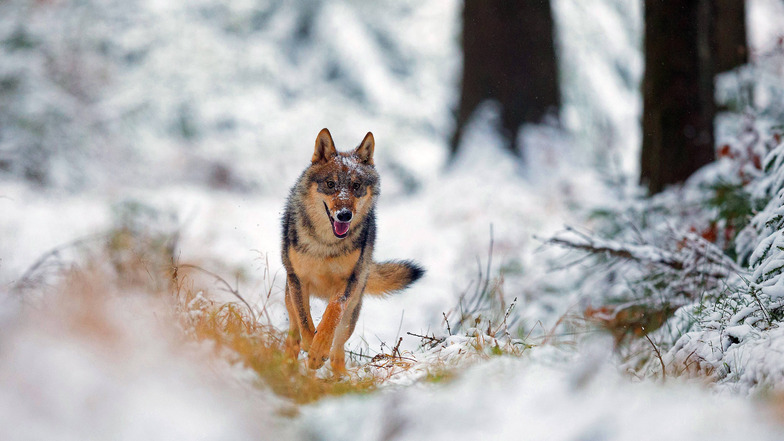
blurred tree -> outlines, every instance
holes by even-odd
[[[641,182],[647,185],[651,195],[660,191],[667,185],[682,182],[698,169],[714,159],[714,139],[713,122],[716,111],[714,101],[714,78],[716,73],[741,65],[747,61],[744,0],[645,0],[645,72],[643,82],[643,141],[641,161]]]
[[[713,4],[716,42],[716,58],[715,62],[716,72],[724,72],[748,63],[748,53],[746,35],[746,25],[745,0],[715,0]]]
[[[484,100],[493,99],[499,102],[501,109],[502,134],[507,141],[507,148],[517,154],[517,133],[520,126],[525,122],[539,123],[546,114],[557,111],[560,101],[554,43],[554,25],[549,0],[510,1],[506,0],[465,0],[463,14],[462,46],[463,50],[463,74],[456,128],[451,141],[451,153],[456,153],[466,124],[474,111]]]

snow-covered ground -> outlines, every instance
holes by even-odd
[[[535,349],[522,358],[496,358],[468,369],[458,378],[446,384],[420,385],[385,391],[371,397],[330,399],[302,411],[306,422],[305,439],[355,439],[378,440],[528,439],[555,440],[591,439],[612,440],[648,440],[735,439],[746,436],[767,440],[780,439],[784,432],[767,411],[737,397],[723,397],[719,401],[697,385],[674,382],[665,385],[648,383],[631,383],[606,362],[610,357],[610,342],[605,346],[591,347],[587,358],[575,357],[573,352],[551,347]]]
[[[525,128],[526,165],[520,165],[501,149],[492,129],[497,116],[491,103],[481,109],[465,136],[461,155],[446,169],[446,148],[459,68],[457,0],[366,2],[305,0],[296,2],[119,2],[107,0],[76,5],[10,1],[0,6],[0,37],[25,36],[36,49],[5,50],[0,66],[3,77],[20,77],[20,86],[0,101],[0,122],[13,115],[48,121],[44,131],[14,121],[14,130],[0,138],[0,162],[57,140],[60,147],[23,160],[0,180],[0,439],[483,439],[737,439],[742,436],[775,440],[784,437],[778,401],[717,393],[697,383],[633,381],[617,372],[608,342],[600,336],[579,342],[533,346],[518,357],[481,355],[454,362],[467,367],[453,379],[436,384],[417,381],[437,361],[471,345],[455,337],[452,347],[419,350],[421,340],[405,332],[447,334],[442,313],[455,314],[462,294],[473,290],[487,262],[492,230],[494,276],[503,273],[502,295],[507,306],[516,298],[517,326],[535,337],[544,333],[581,300],[572,271],[550,272],[558,253],[543,249],[534,235],[547,236],[574,220],[574,211],[613,201],[607,185],[633,176],[638,146],[641,6],[635,2],[605,0],[590,8],[578,0],[554,0],[564,85],[564,132],[551,127]],[[382,179],[376,259],[413,258],[427,267],[427,276],[406,292],[389,299],[366,301],[350,348],[372,354],[404,337],[401,349],[418,361],[374,394],[325,399],[289,412],[291,404],[255,384],[253,373],[215,358],[208,349],[179,337],[162,300],[107,287],[108,299],[36,298],[31,307],[19,298],[17,282],[38,257],[60,245],[117,227],[119,215],[131,201],[162,215],[142,219],[148,228],[180,232],[176,256],[237,281],[246,299],[260,306],[272,284],[268,309],[274,326],[285,328],[280,257],[280,218],[287,189],[309,161],[315,136],[322,127],[330,128],[339,149],[352,149],[369,129],[376,137],[376,162]],[[773,25],[784,13],[774,0],[750,1],[751,42],[762,49],[782,30]],[[21,182],[25,161],[43,161],[49,170],[44,188]],[[52,259],[79,265],[66,248]],[[111,320],[92,321],[86,311]],[[750,350],[764,351],[766,339]],[[325,305],[315,303],[315,318]]]

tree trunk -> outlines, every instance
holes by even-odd
[[[726,72],[748,63],[748,52],[746,39],[745,0],[716,0],[714,4],[716,12],[715,22],[716,40],[716,58],[715,69],[716,73]],[[753,106],[753,85],[743,81],[738,92],[742,100],[737,104],[741,106]],[[716,110],[721,111],[727,110],[726,106],[719,106]]]
[[[748,54],[746,37],[745,8],[745,0],[715,0],[714,4],[715,12],[716,58],[716,73],[724,72],[735,68],[748,62]]]
[[[661,191],[666,185],[682,182],[700,167],[712,161],[714,157],[713,119],[715,111],[713,101],[713,73],[710,12],[711,6],[709,0],[645,0],[645,72],[643,80],[643,140],[641,164],[641,181],[647,184],[651,194]]]
[[[502,134],[507,141],[507,148],[517,153],[517,133],[520,126],[526,122],[537,123],[549,112],[556,111],[560,105],[560,93],[558,85],[554,43],[554,26],[549,0],[510,1],[506,0],[464,0],[462,44],[463,50],[463,74],[460,103],[457,113],[457,125],[451,141],[451,148],[453,155],[457,151],[465,125],[479,104],[488,99],[498,100],[501,108]]]
[[[651,194],[659,192],[668,185],[682,182],[698,169],[714,159],[714,130],[713,125],[716,108],[714,101],[714,77],[716,73],[733,68],[746,62],[745,12],[742,0],[645,0],[645,72],[643,82],[643,141],[641,161],[641,182],[647,185]]]

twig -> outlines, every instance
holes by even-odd
[[[423,340],[427,340],[430,344],[434,345],[442,343],[445,339],[439,339],[434,336],[422,335],[410,332],[407,332],[407,335],[409,335],[417,337]]]
[[[547,331],[544,327],[543,322],[542,324],[541,320],[537,320],[537,322],[531,328],[528,333],[524,339],[524,341],[527,341],[530,337],[537,325],[541,328],[543,333],[546,335]]]
[[[499,325],[493,333],[493,337],[494,336],[500,331],[501,327],[504,327],[508,336],[509,332],[508,331],[507,320],[512,310],[516,307],[517,297],[515,297],[510,305],[507,309],[504,316],[502,323],[500,324]]]
[[[749,293],[759,306],[765,320],[771,325],[773,325],[773,321],[770,315],[766,309],[763,305],[760,299],[754,286],[749,289]]]
[[[493,225],[490,223],[490,241],[488,251],[488,259],[485,274],[482,270],[481,259],[476,255],[477,275],[478,275],[473,295],[469,298],[465,304],[466,296],[473,285],[474,280],[470,281],[464,292],[460,297],[457,308],[459,308],[460,316],[456,324],[456,331],[461,329],[468,319],[473,319],[477,312],[484,309],[483,304],[489,300],[489,295],[492,290],[496,290],[497,286],[490,287],[491,280],[492,258],[494,243]]]
[[[396,338],[400,337],[400,333],[402,329],[405,310],[402,310],[401,312],[401,316],[398,328],[396,335]]]
[[[492,262],[492,257],[494,244],[493,225],[491,222],[490,227],[490,241],[488,253],[487,270],[486,268],[485,283],[483,289],[483,294],[487,294],[490,281],[490,274]]]
[[[278,271],[275,274],[271,274],[269,270],[269,257],[267,253],[264,253],[257,249],[251,250],[255,252],[260,256],[255,259],[258,260],[264,259],[263,270],[263,274],[262,276],[263,280],[267,281],[268,285],[266,296],[261,306],[261,312],[259,315],[260,318],[262,312],[267,320],[268,325],[272,323],[271,318],[267,309],[267,305],[270,299],[275,282],[277,277]]]
[[[399,348],[402,342],[403,338],[401,337],[400,337],[395,347],[393,348],[392,355],[398,357],[398,358],[402,358],[402,356],[399,350]]]
[[[685,363],[689,360],[689,358],[696,353],[697,349],[695,349],[684,359],[683,363],[686,370],[688,371],[689,367],[694,363],[699,363],[699,360],[694,360],[688,363],[689,364]],[[697,358],[703,358],[698,355]]]
[[[242,297],[237,289],[231,287],[231,285],[223,278],[215,273],[214,273],[199,266],[191,264],[181,264],[179,268],[189,268],[198,270],[214,278],[225,286],[226,290],[232,294],[242,302],[247,308],[250,314],[252,319],[256,322],[256,317],[253,309],[247,301]]]
[[[660,352],[656,345],[654,343],[646,333],[645,337],[649,342],[653,348],[654,351],[660,362],[662,369],[662,383],[666,383],[666,367]]]
[[[442,314],[444,318],[447,328],[448,332],[450,336],[452,335],[451,328],[447,317],[445,313],[443,311]]]
[[[370,359],[373,359],[374,357],[361,353],[357,353],[350,350],[345,351],[350,355],[352,356]]]
[[[30,286],[34,275],[43,265],[48,260],[52,257],[58,256],[62,251],[72,247],[76,247],[93,240],[104,238],[106,234],[95,234],[72,241],[58,246],[50,250],[42,255],[31,265],[14,285],[12,291],[18,292],[22,289]]]

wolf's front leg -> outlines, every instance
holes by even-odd
[[[333,373],[337,376],[346,374],[345,363],[345,352],[344,348],[345,344],[354,331],[360,313],[362,300],[362,295],[360,294],[355,301],[349,304],[336,331],[329,357]]]
[[[312,369],[319,369],[325,362],[332,343],[335,330],[341,320],[347,303],[339,298],[331,300],[328,304],[319,324],[308,353],[308,366]]]
[[[309,292],[307,287],[301,285],[300,281],[294,274],[290,274],[287,278],[285,293],[285,302],[289,316],[290,324],[289,334],[287,340],[287,353],[296,358],[300,348],[300,344],[305,351],[308,351],[314,336],[315,330],[310,312],[309,299]]]
[[[318,328],[309,351],[308,364],[311,369],[317,369],[323,366],[332,345],[335,335],[336,329],[341,322],[348,306],[357,304],[366,284],[367,278],[367,271],[363,271],[363,273],[356,278],[353,273],[350,278],[345,291],[332,298],[328,304]]]

